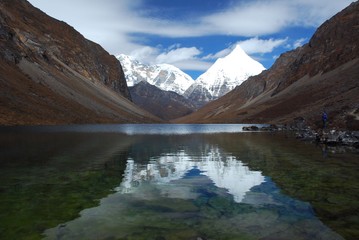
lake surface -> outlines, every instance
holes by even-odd
[[[254,132],[242,132],[243,125],[230,124],[226,125],[88,125],[45,127],[0,127],[0,239],[195,239],[359,239],[359,154],[298,141],[293,136],[282,133]]]

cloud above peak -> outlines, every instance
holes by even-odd
[[[247,39],[238,42],[248,54],[265,54],[289,41],[286,34],[281,34],[282,37],[272,37],[292,27],[317,27],[323,22],[342,9],[350,4],[352,0],[253,0],[235,0],[219,1],[213,0],[203,1],[195,0],[191,1],[175,0],[171,1],[127,0],[64,0],[58,1],[28,0],[34,5],[50,15],[71,25],[87,38],[100,44],[112,54],[116,55],[122,53],[132,56],[143,62],[164,63],[172,63],[180,68],[201,70],[206,68],[214,58],[222,57],[231,52],[231,47],[218,52],[208,52],[198,42],[191,44],[189,39],[212,36],[235,37],[239,39]],[[155,37],[168,41],[168,45],[158,46],[159,42],[150,42]],[[300,46],[306,37],[296,36],[297,42],[288,44],[292,46]],[[191,6],[185,6],[192,11],[176,11],[176,7],[182,7],[190,2]],[[186,47],[176,46],[172,42],[181,43],[182,39],[187,39]],[[238,41],[233,39],[222,43],[224,48],[231,42]],[[205,5],[210,10],[204,11]]]
[[[290,9],[285,5],[271,4],[267,4],[267,2],[260,1],[256,1],[249,4],[242,4],[232,9],[203,17],[201,22],[205,25],[210,25],[212,30],[218,33],[223,34],[242,36],[249,36],[264,35],[274,33],[286,26],[289,22],[293,21],[293,17],[290,13]],[[214,33],[207,33],[212,34]]]
[[[246,37],[263,36],[276,33],[287,27],[298,25],[314,26],[315,27],[349,4],[351,0],[332,1],[324,0],[294,0],[290,1],[284,0],[269,0],[237,1],[226,8],[211,13],[195,15],[190,18],[170,18],[165,14],[160,15],[161,9],[157,9],[156,16],[151,15],[145,0],[104,0],[100,1],[74,0],[51,1],[29,0],[36,6],[40,7],[52,16],[65,21],[72,25],[87,37],[103,45],[112,52],[116,47],[107,39],[112,38],[119,39],[118,49],[123,49],[122,45],[133,48],[141,44],[133,41],[130,34],[146,34],[172,38],[195,37],[217,35],[228,35]],[[132,42],[132,46],[124,43],[124,41]]]
[[[203,71],[207,70],[211,63],[203,60],[199,55],[202,54],[202,51],[195,47],[183,47],[179,44],[175,44],[165,48],[161,48],[161,46],[153,47],[145,46],[134,51],[130,53],[133,58],[143,63],[150,64],[150,65],[166,63],[171,64],[183,70],[190,70]]]
[[[168,52],[161,53],[161,54],[157,56],[156,61],[158,63],[170,63],[168,64],[179,62],[184,60],[193,59],[200,54],[201,54],[201,51],[195,47],[191,47],[189,48],[183,47],[185,48],[179,48],[173,49]]]
[[[237,44],[241,46],[244,51],[248,54],[261,54],[268,53],[272,52],[274,48],[278,47],[284,44],[288,41],[288,38],[280,39],[272,39],[274,38],[266,39],[259,39],[258,37],[254,37],[249,39],[237,42]]]

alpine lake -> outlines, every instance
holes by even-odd
[[[28,127],[0,127],[0,239],[97,239],[111,240],[120,239],[172,240],[179,239],[199,240],[220,239],[359,239],[359,153],[296,140],[290,132],[242,132],[242,124],[207,125],[137,124],[131,125],[84,125]]]

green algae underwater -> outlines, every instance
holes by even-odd
[[[299,141],[285,134],[235,132],[231,133],[157,134],[133,134],[98,132],[37,132],[7,131],[0,134],[0,239],[357,239],[359,235],[359,217],[358,154],[336,150]]]

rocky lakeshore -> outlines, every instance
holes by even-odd
[[[304,140],[311,141],[318,143],[325,144],[329,146],[344,146],[353,147],[357,149],[359,149],[359,131],[350,131],[331,129],[311,130],[313,129],[307,128],[309,129],[301,130],[296,132],[296,138]]]
[[[313,129],[309,126],[301,125],[276,125],[272,124],[267,126],[259,127],[254,125],[250,126],[246,126],[241,129],[244,131],[268,131],[272,132],[281,131],[289,132],[293,133],[296,138],[300,140],[312,142],[318,144],[322,144],[329,147],[333,147],[344,148],[359,151],[359,131],[339,130],[334,128],[320,129]]]

